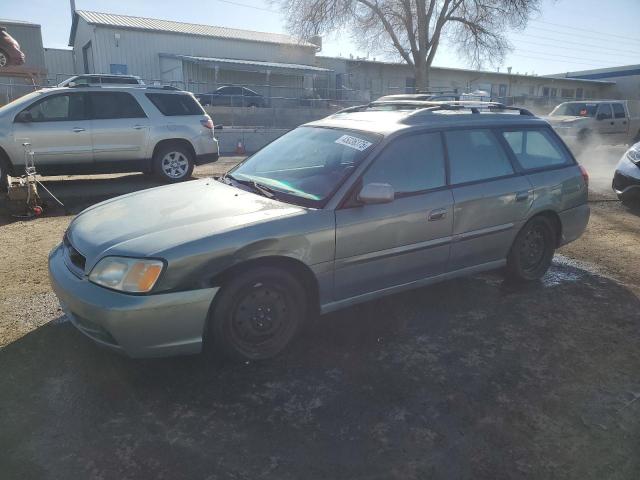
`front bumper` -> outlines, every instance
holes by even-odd
[[[104,288],[89,282],[86,276],[80,278],[70,271],[64,260],[64,248],[61,243],[49,254],[49,275],[53,289],[57,296],[63,309],[73,324],[83,333],[102,345],[133,357],[155,357],[197,353],[201,351],[203,334],[210,306],[219,288],[211,288],[189,291],[150,295],[133,295],[121,293]]]
[[[613,189],[619,198],[628,197],[632,197],[640,198],[640,167],[632,162],[625,156],[624,156],[617,165],[612,184]]]

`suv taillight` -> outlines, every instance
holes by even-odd
[[[589,182],[589,176],[587,171],[584,166],[580,165],[579,167],[581,172],[581,174],[585,182],[585,184],[588,188]]]
[[[203,127],[210,129],[214,129],[214,125],[211,119],[209,118],[207,119],[203,119],[199,122],[201,123]]]

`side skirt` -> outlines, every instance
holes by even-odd
[[[506,265],[506,259],[494,261],[475,266],[469,267],[403,284],[337,301],[321,305],[321,314],[327,313],[384,296],[393,294],[412,289],[426,286],[443,281],[459,277],[501,268]]]

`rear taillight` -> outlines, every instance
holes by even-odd
[[[584,166],[581,165],[579,166],[581,174],[584,180],[586,186],[588,187],[589,183],[589,175],[587,171]]]
[[[210,129],[214,129],[214,125],[211,119],[209,118],[206,119],[203,119],[199,122],[201,123],[203,127]]]

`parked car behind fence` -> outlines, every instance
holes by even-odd
[[[0,181],[4,186],[6,174],[20,175],[24,168],[24,156],[23,143],[29,142],[34,153],[38,172],[44,174],[104,173],[138,171],[154,173],[163,181],[174,182],[188,179],[195,165],[218,160],[218,143],[213,134],[214,125],[210,118],[190,93],[161,87],[104,86],[100,87],[79,86],[43,89],[24,96],[0,109]]]
[[[267,105],[264,97],[256,92],[245,87],[235,86],[224,86],[217,89],[213,92],[195,95],[199,102],[204,106],[262,107],[266,107]]]

